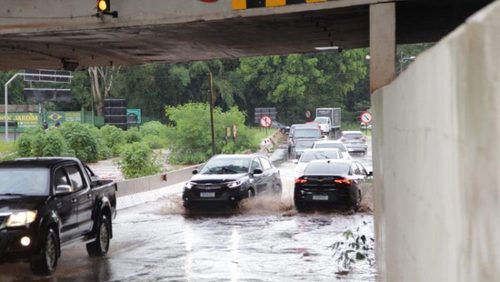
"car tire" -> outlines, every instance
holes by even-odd
[[[250,187],[247,191],[247,198],[251,198],[255,197],[255,193],[253,189],[251,188]]]
[[[280,185],[276,185],[276,187],[274,191],[274,195],[279,198],[281,198],[282,194],[282,186]]]
[[[56,232],[50,227],[45,234],[43,240],[41,250],[39,254],[33,256],[30,264],[32,272],[38,275],[50,275],[56,268],[58,260],[59,254],[58,248],[59,244],[59,240]]]
[[[358,189],[357,193],[357,197],[355,201],[352,205],[351,208],[356,212],[358,211],[361,205],[362,198],[361,195],[361,191]]]
[[[94,241],[86,245],[87,252],[89,256],[94,257],[98,257],[105,256],[109,249],[111,233],[111,223],[106,215],[102,215],[100,219],[98,224],[96,237]]]
[[[304,204],[297,201],[294,201],[295,208],[297,211],[298,212],[303,212],[305,209]]]

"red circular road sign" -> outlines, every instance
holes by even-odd
[[[305,117],[308,119],[311,118],[311,114],[312,115],[310,111],[308,109],[305,113]]]
[[[267,128],[271,127],[272,123],[272,121],[271,117],[267,116],[262,116],[260,119],[260,123],[262,127],[266,127]]]
[[[372,114],[369,112],[365,112],[367,111],[363,112],[360,116],[360,120],[364,123],[367,124],[371,122],[372,120]]]

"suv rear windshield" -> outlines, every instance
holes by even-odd
[[[295,130],[294,134],[294,138],[316,138],[320,139],[321,137],[321,133],[319,129],[317,128],[299,128]]]
[[[343,137],[347,139],[361,139],[363,138],[363,134],[361,133],[347,133],[343,134]]]
[[[316,143],[315,145],[314,143],[314,148],[335,148],[339,149],[340,152],[346,152],[346,150],[343,144],[337,143]]]
[[[306,175],[325,175],[329,176],[334,175],[346,175],[349,173],[350,165],[349,163],[334,163],[316,162],[312,162],[307,165],[304,171],[305,176]]]

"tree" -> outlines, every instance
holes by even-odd
[[[109,96],[109,93],[112,88],[113,83],[113,79],[115,75],[120,69],[120,67],[110,66],[112,67],[104,67],[89,67],[88,72],[90,80],[91,93],[93,98],[93,103],[95,107],[96,111],[98,115],[102,116],[103,113],[104,99]]]

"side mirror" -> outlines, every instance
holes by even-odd
[[[91,177],[90,175],[91,186],[95,186],[99,185],[100,181],[100,180],[99,176],[92,175]]]
[[[261,174],[264,172],[260,169],[254,169],[253,174],[256,175]]]
[[[73,187],[69,185],[63,184],[64,185],[59,185],[56,187],[56,191],[55,194],[58,195],[66,195],[74,192],[74,191]]]
[[[199,171],[196,169],[192,171],[193,176],[194,175],[198,174]]]
[[[298,159],[294,159],[291,161],[295,164],[298,164],[299,163]]]

